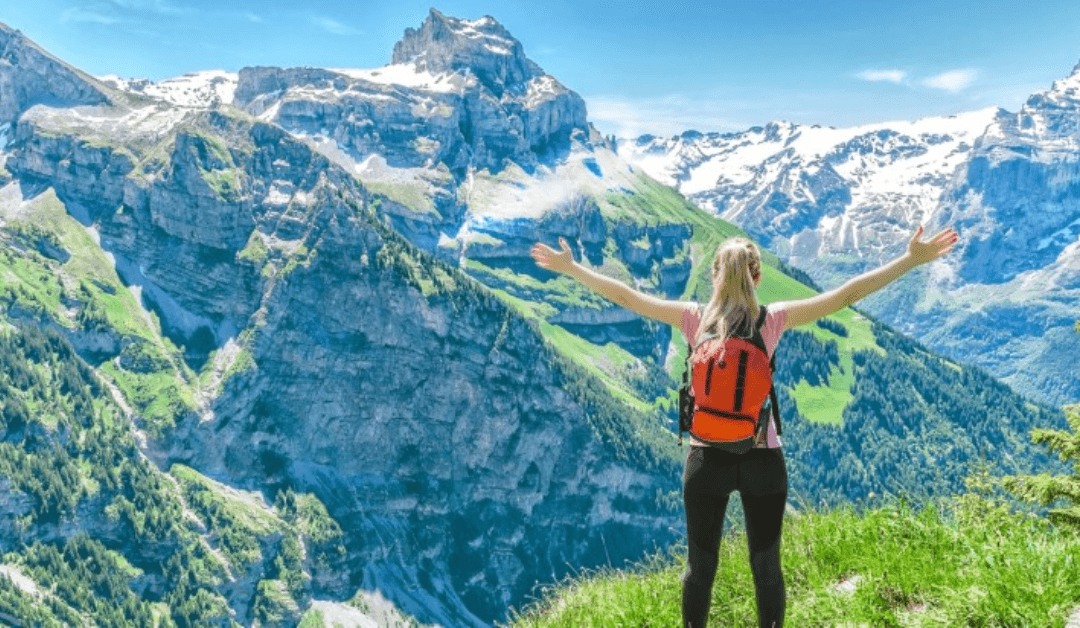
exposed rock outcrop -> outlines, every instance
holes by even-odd
[[[38,103],[63,106],[80,105],[97,105],[111,102],[108,90],[86,75],[50,55],[17,31],[0,22],[0,124],[14,122],[23,111]]]

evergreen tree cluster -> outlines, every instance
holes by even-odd
[[[838,336],[846,338],[849,334],[847,328],[842,324],[830,318],[821,318],[816,321],[816,325],[821,328],[830,331]]]
[[[1080,533],[1080,405],[1074,405],[1066,408],[1069,431],[1065,429],[1058,430],[1042,428],[1033,430],[1031,436],[1034,443],[1046,446],[1072,467],[1072,475],[1047,473],[1013,476],[1005,478],[1003,484],[1006,489],[1023,499],[1037,503],[1044,507],[1054,506],[1048,516],[1052,522]],[[1075,330],[1080,332],[1080,322],[1076,322]]]
[[[997,460],[1002,471],[1019,473],[1053,463],[1046,455],[1021,435],[1035,425],[1062,425],[1063,418],[1059,410],[1033,405],[978,368],[961,367],[931,355],[920,344],[902,337],[878,323],[872,327],[878,343],[886,352],[862,351],[854,353],[855,381],[851,391],[854,398],[844,411],[842,425],[819,425],[794,416],[796,409],[788,388],[794,379],[789,362],[806,360],[802,353],[826,355],[828,348],[808,334],[777,351],[781,404],[784,415],[784,441],[792,477],[793,494],[810,503],[834,505],[847,501],[858,502],[874,494],[896,494],[919,500],[935,495],[960,493],[973,466],[984,460]],[[789,346],[802,347],[787,354]]]
[[[80,621],[71,621],[70,611],[74,610],[83,617],[92,618],[96,626],[114,628],[140,627],[153,628],[156,624],[151,604],[135,595],[130,586],[131,576],[113,553],[108,551],[102,544],[89,538],[85,533],[80,533],[60,545],[35,543],[18,555],[25,574],[51,593],[50,611],[71,625],[80,625]]]
[[[210,535],[186,518],[182,491],[138,452],[129,422],[91,368],[79,358],[63,335],[48,329],[9,326],[0,332],[0,486],[7,492],[9,509],[25,504],[24,512],[8,512],[16,521],[0,539],[1,563],[13,566],[51,594],[43,596],[22,591],[10,578],[0,575],[0,625],[13,618],[28,626],[149,626],[185,628],[234,625],[234,612],[222,592],[229,592],[230,569],[252,572],[257,580],[280,581],[284,587],[263,586],[275,595],[270,609],[280,607],[282,596],[310,596],[302,531],[311,530],[322,559],[340,546],[340,529],[304,495],[283,499],[294,510],[284,516],[285,529],[253,531],[204,492],[191,491],[191,509],[206,519]],[[83,532],[65,538],[65,522]],[[146,357],[136,350],[130,355],[136,360]],[[267,551],[263,563],[251,563]],[[263,536],[272,542],[259,545]]]
[[[783,385],[794,387],[801,381],[805,381],[812,386],[829,386],[829,374],[832,369],[840,366],[839,346],[835,341],[821,342],[810,333],[797,330],[790,330],[783,335],[775,353],[776,357],[776,381]]]

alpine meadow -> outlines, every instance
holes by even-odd
[[[688,449],[678,435],[679,397],[688,339],[535,265],[529,247],[564,237],[585,265],[665,299],[709,300],[713,252],[735,235],[758,242],[765,267],[758,292],[764,304],[809,297],[900,252],[916,225],[959,227],[965,238],[954,254],[906,276],[893,292],[782,335],[774,371],[790,485],[783,550],[790,626],[1067,626],[1080,625],[1080,447],[1078,308],[1080,293],[1080,67],[1013,113],[1001,110],[839,131],[781,123],[730,134],[688,132],[672,138],[604,136],[590,123],[584,99],[541,68],[496,18],[460,19],[432,10],[420,26],[405,28],[387,66],[371,69],[249,67],[156,81],[90,76],[0,22],[0,623],[18,626],[178,627],[656,627],[677,625],[686,538],[680,485]],[[757,625],[740,511],[730,515],[711,610],[713,625]]]

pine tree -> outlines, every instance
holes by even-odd
[[[1003,484],[1005,488],[1020,498],[1047,506],[1059,500],[1065,500],[1069,505],[1049,511],[1049,517],[1052,522],[1063,527],[1068,527],[1080,532],[1080,404],[1065,408],[1067,419],[1072,431],[1036,429],[1032,431],[1032,441],[1037,444],[1045,444],[1067,462],[1072,462],[1074,471],[1073,475],[1057,475],[1043,474],[1027,476],[1011,476],[1004,479]],[[1076,326],[1076,330],[1080,333],[1080,321]]]

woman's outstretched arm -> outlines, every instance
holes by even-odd
[[[680,301],[664,300],[641,292],[617,280],[597,273],[575,262],[571,251],[565,239],[560,238],[561,251],[557,251],[541,243],[536,243],[530,252],[537,265],[543,268],[567,275],[606,298],[643,316],[677,327],[681,324],[681,317],[688,304]]]
[[[921,239],[923,227],[919,226],[909,243],[906,253],[890,262],[850,280],[838,288],[803,300],[770,304],[770,309],[786,311],[786,329],[813,322],[853,304],[882,288],[918,266],[932,261],[950,252],[958,240],[958,234],[951,228],[942,231],[926,242]]]

